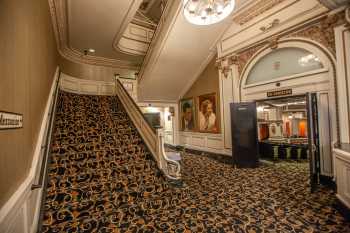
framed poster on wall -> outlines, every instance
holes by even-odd
[[[195,114],[194,99],[192,98],[188,98],[186,99],[182,99],[180,102],[181,120],[181,130],[184,131],[194,131],[195,129]]]
[[[207,94],[199,96],[198,99],[198,112],[197,117],[198,115],[199,130],[200,132],[211,133],[218,133],[219,131],[218,127],[217,108],[217,97],[216,93],[210,93],[212,94]]]

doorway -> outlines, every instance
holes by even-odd
[[[308,172],[310,173],[311,189],[315,190],[318,184],[330,184],[332,177],[332,166],[333,168],[331,149],[331,137],[329,105],[327,93],[307,93],[306,95],[292,96],[282,98],[268,99],[256,101],[257,111],[257,125],[259,149],[260,159],[276,163],[276,162],[295,165],[309,168]]]
[[[309,157],[308,154],[308,120],[306,100],[306,96],[299,96],[297,97],[290,97],[277,99],[273,99],[257,101],[257,125],[260,159],[276,162],[281,161],[308,162]]]

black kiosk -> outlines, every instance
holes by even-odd
[[[245,103],[230,103],[231,115],[232,139],[232,144],[233,162],[237,167],[246,168],[253,168],[258,166],[259,160],[257,129],[257,115],[256,104],[257,103],[253,102]]]

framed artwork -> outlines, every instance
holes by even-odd
[[[198,115],[199,130],[200,132],[211,133],[218,133],[219,131],[218,125],[217,110],[217,97],[216,93],[212,93],[210,94],[202,95],[198,97],[198,112],[197,117]]]
[[[195,115],[194,100],[193,98],[189,98],[187,99],[182,99],[180,102],[181,120],[181,130],[184,131],[194,131],[195,129]]]

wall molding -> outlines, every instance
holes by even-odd
[[[219,154],[229,155],[233,155],[232,154],[231,150],[228,150],[224,148],[224,138],[222,134],[212,134],[193,132],[188,132],[180,131],[179,134],[179,145],[189,149],[192,149],[207,152]]]
[[[0,210],[0,232],[5,233],[33,233],[37,232],[38,222],[40,214],[41,200],[43,190],[39,189],[34,191],[31,190],[31,187],[40,172],[40,162],[42,159],[41,147],[44,140],[45,134],[47,128],[48,116],[53,100],[53,94],[55,90],[58,77],[59,77],[59,68],[57,67],[52,84],[42,119],[37,141],[30,170],[27,177]]]

